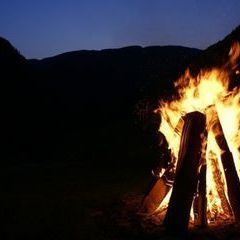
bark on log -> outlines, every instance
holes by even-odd
[[[206,173],[207,167],[205,163],[200,169],[198,187],[198,191],[197,195],[194,200],[194,222],[195,226],[202,227],[202,228],[207,226],[207,217],[206,213],[207,207],[206,186]]]
[[[193,196],[196,191],[198,179],[198,170],[200,162],[203,142],[202,140],[202,136],[205,132],[206,124],[206,120],[205,115],[199,112],[194,112],[187,114],[184,118],[184,124],[182,133],[181,138],[180,147],[177,166],[175,180],[171,197],[169,203],[168,209],[165,218],[164,223],[166,230],[170,232],[174,232],[183,233],[187,231],[190,216],[190,212],[193,200]]]
[[[225,214],[228,216],[232,216],[232,211],[229,203],[226,196],[224,189],[224,183],[222,180],[220,169],[218,162],[217,157],[214,153],[210,152],[209,155],[209,163],[213,166],[212,169],[214,169],[213,172],[213,176],[214,180],[217,184],[215,185],[217,186],[216,188],[219,196],[221,200],[221,204]]]
[[[233,161],[233,157],[231,152],[229,151],[227,151],[222,154],[221,155],[221,160],[223,165],[226,181],[227,183],[228,195],[231,207],[234,214],[235,220],[239,222],[240,220],[240,184],[238,175]]]
[[[143,215],[150,215],[154,213],[158,208],[167,194],[171,188],[171,186],[167,185],[165,180],[162,178],[160,178],[156,180],[151,189],[144,198],[140,209],[138,213],[138,214]]]
[[[215,136],[216,141],[221,150],[221,160],[223,167],[227,185],[229,201],[236,221],[240,221],[240,183],[239,179],[234,162],[233,156],[229,148],[225,137],[223,131],[218,115],[214,107],[211,107],[206,111],[208,122],[209,129],[212,130]]]

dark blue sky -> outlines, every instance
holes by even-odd
[[[28,58],[40,58],[54,55],[71,50],[90,49],[116,48],[131,45],[140,45],[144,46],[153,45],[180,45],[199,48],[205,48],[210,45],[221,39],[235,28],[240,22],[240,0],[64,0],[0,0],[0,35],[10,40],[13,45],[19,49],[22,54]]]

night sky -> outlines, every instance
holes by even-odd
[[[0,0],[0,36],[7,38],[26,58],[40,58],[54,55],[68,51],[84,49],[92,49],[115,48],[132,45],[139,45],[143,46],[156,45],[179,45],[199,48],[203,49],[221,39],[240,24],[240,0],[110,0],[38,0]]]

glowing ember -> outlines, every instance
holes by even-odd
[[[178,95],[173,101],[161,101],[159,110],[162,120],[161,125],[159,130],[164,134],[168,142],[175,160],[174,164],[176,168],[181,135],[181,118],[188,113],[196,111],[206,114],[207,118],[207,129],[208,133],[207,142],[207,148],[204,154],[206,154],[207,172],[207,217],[208,223],[212,223],[220,221],[227,221],[233,219],[232,211],[229,202],[225,176],[221,160],[221,155],[223,151],[216,142],[215,137],[218,133],[218,128],[214,125],[216,121],[216,116],[218,115],[222,128],[225,137],[230,150],[233,155],[235,165],[239,177],[240,171],[239,151],[240,143],[240,91],[237,87],[229,91],[230,77],[232,73],[239,74],[239,70],[236,70],[237,66],[237,61],[240,56],[240,45],[238,42],[233,44],[229,52],[229,60],[222,68],[217,68],[201,71],[196,78],[191,75],[188,69],[183,76],[176,81],[175,85]],[[158,211],[166,210],[170,197],[170,191],[159,207]],[[193,211],[191,211],[191,218],[193,218]]]

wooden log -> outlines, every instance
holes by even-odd
[[[202,165],[200,170],[199,177],[198,186],[198,190],[195,198],[194,199],[194,205],[193,203],[194,209],[194,225],[203,228],[207,226],[207,217],[206,213],[207,207],[206,186],[206,173],[207,167],[205,163],[204,165]]]
[[[167,184],[164,178],[158,178],[160,179],[156,179],[151,189],[146,195],[143,200],[141,207],[138,213],[140,215],[150,215],[154,214],[171,188],[171,186]]]
[[[193,200],[193,196],[196,191],[198,179],[198,170],[200,162],[203,143],[202,136],[205,132],[206,124],[206,120],[205,115],[199,112],[194,112],[187,114],[184,118],[184,124],[182,133],[181,137],[179,153],[175,179],[172,194],[170,198],[168,209],[165,218],[164,223],[166,230],[170,232],[183,233],[188,230],[188,225],[190,216],[190,212]]]
[[[216,141],[221,151],[221,160],[223,167],[227,186],[229,201],[236,221],[240,222],[240,183],[239,179],[234,162],[233,156],[229,148],[225,137],[223,131],[216,109],[213,106],[206,111],[208,124],[208,128],[214,133]]]
[[[167,154],[163,155],[166,159],[162,162],[167,162],[168,166],[164,173],[159,179],[155,177],[159,174],[155,174],[155,169],[151,170],[153,172],[155,176],[151,183],[149,188],[145,195],[141,204],[141,206],[138,212],[139,215],[150,215],[154,214],[159,207],[166,196],[172,187],[175,174],[174,164],[175,162],[173,155]],[[180,135],[182,130],[184,120],[181,118],[175,128],[175,132]],[[166,139],[164,135],[162,133],[161,141],[161,145],[164,149],[168,149],[168,144]]]
[[[207,134],[204,134],[204,138],[202,140],[203,145],[201,153],[201,158],[200,163],[201,161],[201,166],[199,171],[198,180],[197,192],[195,195],[193,206],[194,216],[194,224],[195,226],[203,228],[207,226],[207,204],[206,187],[206,183],[207,177],[206,179],[207,167],[206,157],[207,141]]]
[[[159,207],[166,196],[172,187],[173,183],[174,174],[174,170],[173,165],[169,165],[169,167],[167,168],[162,176],[157,178],[156,175],[154,178],[152,183],[143,200],[139,211],[138,212],[139,215],[150,215],[154,214]]]
[[[234,163],[232,153],[229,151],[227,151],[222,154],[221,155],[221,159],[223,166],[226,180],[228,192],[228,195],[231,207],[234,214],[235,220],[239,222],[240,220],[240,184],[239,179]]]
[[[217,158],[217,157],[214,153],[210,151],[209,156],[209,165],[210,163],[213,167],[212,166],[213,172],[213,178],[216,184],[216,188],[219,196],[221,200],[221,204],[225,214],[228,216],[232,216],[232,211],[229,203],[227,199],[226,194],[224,190],[224,183],[222,180],[220,168]]]

